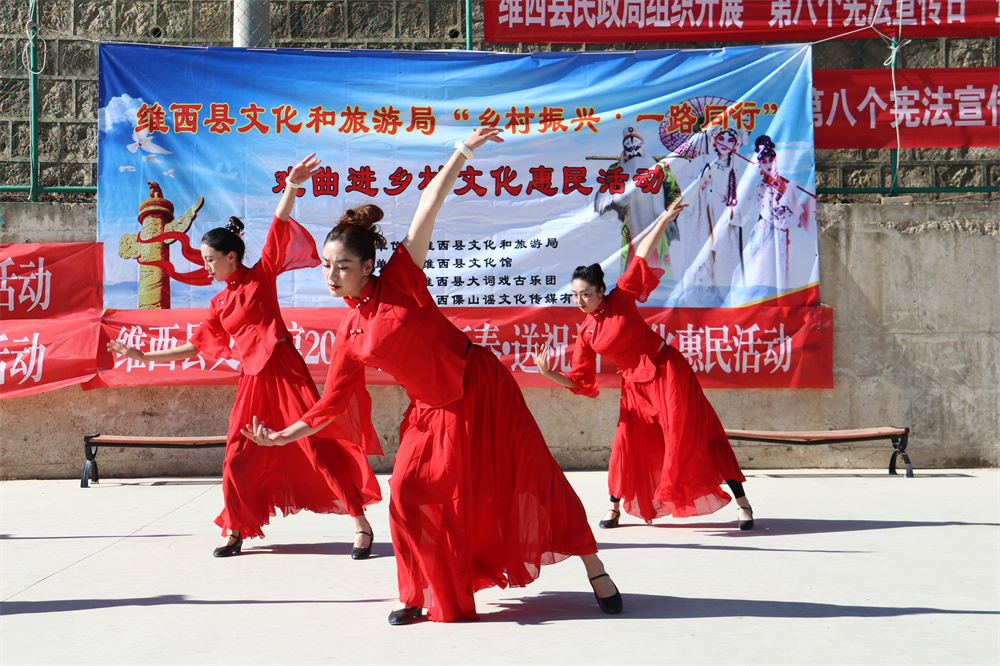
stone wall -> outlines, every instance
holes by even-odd
[[[829,390],[716,390],[706,392],[727,427],[753,429],[836,429],[901,424],[912,428],[910,451],[916,468],[997,465],[1000,452],[1000,237],[1000,204],[819,205],[818,213],[822,302],[834,308],[834,388]],[[148,387],[82,391],[78,386],[0,402],[0,478],[71,478],[79,476],[83,462],[82,435],[100,432],[111,434],[199,435],[224,433],[235,388],[227,387]],[[523,390],[557,460],[567,469],[605,468],[618,411],[618,391],[606,390],[594,401],[556,388]],[[0,204],[0,243],[88,241],[96,236],[95,210],[91,204]],[[879,468],[887,465],[890,447],[886,442],[805,447],[735,443],[736,454],[745,468]],[[163,450],[108,450],[100,452],[100,470],[107,477],[220,474],[221,449],[186,452]],[[388,471],[398,442],[398,423],[407,399],[399,386],[373,386],[374,422],[388,456],[372,460],[377,471]]]

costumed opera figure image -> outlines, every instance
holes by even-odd
[[[760,178],[754,192],[759,217],[750,234],[743,251],[746,263],[744,284],[749,288],[759,291],[762,298],[786,292],[789,288],[789,254],[791,250],[790,230],[794,227],[806,229],[813,214],[815,197],[792,181],[781,176],[778,171],[776,146],[769,136],[761,135],[754,141]]]
[[[687,178],[682,188],[690,202],[690,207],[676,222],[680,235],[680,241],[671,245],[678,284],[673,297],[678,305],[694,307],[716,307],[721,305],[727,296],[734,267],[742,267],[741,250],[742,218],[740,212],[740,185],[747,161],[738,151],[747,141],[747,131],[712,123],[705,115],[730,106],[734,103],[721,97],[702,96],[686,100],[678,107],[682,110],[678,115],[689,119],[688,124],[678,123],[676,118],[664,120],[660,127],[660,140],[669,151],[688,160]]]
[[[622,179],[622,192],[612,192],[606,189],[599,189],[595,195],[594,208],[598,215],[613,209],[621,224],[621,265],[622,271],[633,255],[635,244],[642,234],[680,193],[680,188],[674,175],[665,160],[658,159],[647,151],[645,140],[632,125],[623,130],[622,151],[616,162],[610,165],[607,170],[608,174],[620,171]],[[671,278],[674,274],[671,257],[670,243],[679,239],[677,226],[672,222],[664,238],[655,249],[653,261]]]
[[[684,274],[684,284],[698,287],[700,293],[713,302],[704,304],[721,304],[735,268],[740,268],[735,274],[742,279],[743,269],[742,244],[742,220],[740,214],[738,190],[744,163],[738,156],[738,149],[746,142],[745,133],[735,129],[712,126],[705,134],[712,148],[706,155],[706,162],[701,171],[695,191],[696,201],[683,228],[685,233],[690,233],[694,242],[690,247],[698,252]]]

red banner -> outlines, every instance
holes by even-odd
[[[996,37],[1000,31],[1000,9],[996,0],[792,0],[775,1],[754,0],[483,0],[485,41],[489,43],[520,42],[554,43],[691,42],[715,41],[732,42],[813,41],[832,38],[873,39],[883,35],[916,38],[951,37]]]
[[[81,382],[86,389],[107,386],[234,384],[239,376],[238,353],[230,361],[202,356],[175,362],[138,362],[106,352],[107,340],[116,339],[147,352],[166,349],[185,342],[207,313],[198,309],[101,311],[101,244],[95,243],[0,245],[0,398],[26,395]],[[815,287],[764,305],[722,309],[676,308],[643,308],[643,312],[652,329],[680,350],[694,367],[704,386],[712,388],[832,388],[832,309],[815,306]],[[538,374],[532,351],[537,344],[547,344],[560,370],[568,370],[573,346],[583,315],[573,307],[444,307],[443,312],[475,342],[493,351],[514,374],[521,386],[551,386]],[[332,344],[345,308],[293,308],[282,311],[293,341],[319,384],[325,380]],[[618,387],[621,381],[612,363],[599,363],[601,386]],[[377,384],[395,383],[389,375],[370,369],[367,381]]]
[[[63,244],[30,244],[0,245],[0,398],[23,396],[86,381],[97,372],[97,347],[100,329],[102,286],[102,248],[100,243],[67,243]]]
[[[904,69],[895,71],[895,86],[892,70],[813,70],[813,111],[815,148],[820,149],[859,148],[909,148],[1000,147],[1000,67],[953,69]]]
[[[733,309],[642,309],[653,329],[686,355],[706,388],[832,388],[832,309],[823,307],[798,307],[753,306]],[[572,349],[583,315],[574,307],[450,308],[442,309],[474,342],[491,350],[511,369],[521,386],[553,386],[538,374],[532,352],[536,344],[549,344],[560,370],[568,370]],[[139,362],[109,354],[101,360],[105,370],[84,388],[104,386],[209,384],[234,384],[238,375],[238,360],[221,360],[200,356],[189,360],[166,363]],[[106,313],[102,349],[109,337],[149,352],[183,343],[206,312],[202,310],[133,310]],[[345,308],[294,308],[282,310],[296,347],[303,356],[317,384],[324,382],[334,336]],[[599,364],[601,386],[621,386],[613,364]],[[368,383],[395,384],[389,375],[369,369]]]

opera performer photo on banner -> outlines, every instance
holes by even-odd
[[[690,205],[670,226],[650,259],[665,274],[643,310],[662,326],[666,340],[684,340],[686,357],[711,386],[793,386],[807,376],[828,377],[800,364],[823,365],[828,341],[812,307],[819,305],[811,94],[811,50],[808,45],[752,46],[716,50],[510,54],[501,53],[206,49],[106,44],[100,45],[98,240],[104,244],[104,303],[122,322],[112,333],[166,348],[185,336],[200,318],[181,311],[206,309],[214,292],[197,251],[202,234],[235,216],[244,221],[249,264],[256,260],[293,158],[316,152],[325,160],[296,198],[296,219],[319,243],[344,209],[375,202],[386,212],[386,236],[403,237],[405,221],[456,141],[478,126],[504,129],[507,149],[472,160],[462,169],[440,218],[423,267],[434,302],[476,342],[494,350],[523,385],[541,385],[531,351],[544,337],[565,365],[579,324],[572,316],[571,282],[574,269],[597,255],[610,282],[621,276],[653,221],[680,195]],[[315,345],[314,377],[321,378],[341,305],[329,301],[320,271],[299,270],[279,276],[276,291],[298,345],[309,334]],[[209,358],[198,368],[232,372],[236,359],[213,365]],[[150,378],[180,369],[145,368]],[[393,247],[378,253],[377,269],[387,261]],[[764,136],[770,149],[754,149]]]

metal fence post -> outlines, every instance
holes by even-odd
[[[29,42],[29,108],[30,160],[29,201],[38,202],[39,177],[38,134],[38,121],[39,113],[37,40],[38,34],[38,2],[31,2],[29,12],[28,36]]]
[[[251,48],[269,46],[270,18],[269,0],[235,0],[233,16],[233,46]]]
[[[465,0],[465,21],[466,43],[466,50],[472,51],[472,21],[471,17],[472,7],[472,0]]]

